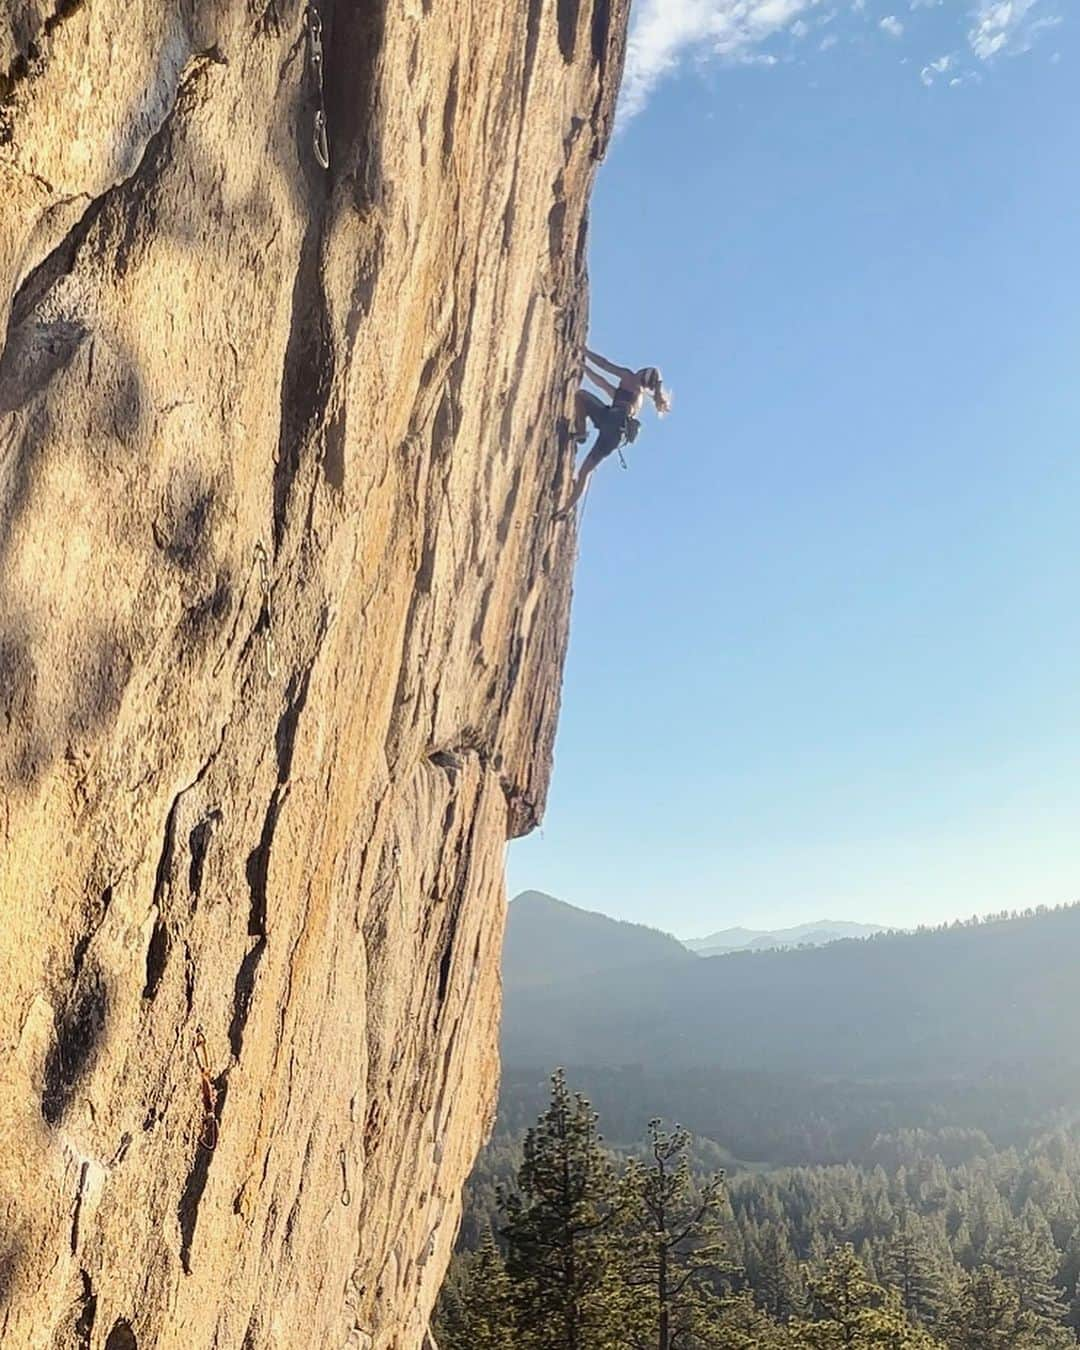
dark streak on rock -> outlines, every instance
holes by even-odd
[[[77,1350],[91,1350],[91,1341],[97,1307],[97,1300],[89,1273],[83,1268],[80,1272],[82,1287],[79,1312],[73,1328],[76,1339]]]
[[[222,820],[221,811],[213,810],[193,827],[189,835],[189,849],[190,859],[188,877],[188,883],[192,907],[194,909],[200,896],[207,854],[215,826]]]
[[[70,1240],[70,1248],[73,1256],[77,1253],[79,1233],[79,1224],[86,1180],[90,1164],[85,1160],[81,1165],[76,1195],[73,1207]]]
[[[453,153],[456,124],[459,100],[460,57],[453,62],[443,114],[442,153],[444,164],[448,162]]]
[[[526,38],[521,101],[523,113],[527,103],[536,59],[544,0],[529,0],[526,31]]]
[[[126,1319],[122,1318],[115,1323],[106,1340],[104,1350],[138,1350],[138,1343],[130,1323]]]
[[[239,1060],[242,1049],[244,1032],[249,1014],[257,970],[266,948],[266,937],[260,935],[245,956],[238,971],[234,986],[233,1009],[228,1034],[231,1052],[235,1060]]]
[[[250,895],[248,930],[249,935],[262,937],[266,936],[267,898],[267,882],[270,852],[280,806],[279,788],[275,788],[268,806],[259,840],[248,856],[245,866],[245,873]]]
[[[196,1145],[196,1157],[187,1179],[178,1207],[178,1218],[181,1234],[180,1261],[185,1274],[191,1274],[190,1256],[197,1222],[199,1206],[207,1183],[210,1165],[215,1153],[198,1141]],[[214,1082],[216,1094],[215,1121],[219,1126],[227,1092],[227,1080],[222,1074]]]
[[[105,983],[101,972],[95,968],[85,966],[65,1006],[57,1012],[55,1019],[55,1038],[46,1057],[41,1104],[43,1118],[49,1125],[57,1125],[70,1105],[73,1089],[91,1068],[107,1015],[108,1001]]]
[[[167,926],[159,912],[155,920],[150,940],[147,947],[145,962],[146,972],[143,994],[144,999],[151,1000],[155,998],[167,964],[171,943]]]
[[[323,286],[321,258],[325,206],[315,208],[303,240],[293,290],[289,336],[284,361],[278,447],[273,477],[274,552],[280,549],[287,523],[289,501],[309,436],[325,408],[333,382],[335,362],[326,295]]]
[[[92,921],[92,926],[76,943],[73,953],[73,968],[74,980],[78,980],[88,947],[108,912],[113,896],[113,890],[112,886],[106,886],[101,895],[96,914]]]
[[[563,59],[568,65],[573,62],[575,54],[577,29],[579,16],[580,0],[559,0],[557,9],[559,46]]]
[[[293,674],[287,695],[286,708],[279,720],[275,735],[278,775],[278,783],[283,786],[288,780],[295,748],[299,718],[307,700],[313,666],[314,661],[301,671]]]

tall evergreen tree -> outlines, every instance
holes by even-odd
[[[811,1275],[810,1284],[816,1321],[797,1327],[796,1343],[811,1350],[934,1350],[940,1344],[907,1319],[895,1291],[887,1291],[870,1281],[850,1244],[845,1244],[835,1250],[823,1268]]]
[[[635,1318],[626,1340],[641,1350],[676,1350],[700,1344],[708,1318],[709,1288],[720,1274],[725,1251],[717,1219],[723,1198],[723,1174],[718,1174],[699,1187],[695,1186],[687,1157],[691,1135],[680,1127],[666,1132],[661,1121],[653,1119],[648,1126],[650,1159],[644,1166],[631,1164],[627,1176],[631,1238],[628,1254],[628,1281],[634,1292]]]
[[[622,1282],[612,1243],[618,1191],[613,1168],[601,1145],[596,1114],[583,1096],[570,1093],[561,1069],[552,1076],[550,1107],[525,1137],[523,1160],[514,1190],[499,1189],[499,1203],[505,1217],[501,1233],[508,1245],[507,1272],[512,1283],[519,1346],[543,1350],[621,1350],[621,1328],[626,1319]]]
[[[775,1320],[756,1305],[749,1292],[721,1298],[717,1301],[706,1344],[709,1350],[797,1350],[800,1344],[791,1328]]]
[[[1018,1294],[993,1267],[984,1266],[965,1278],[957,1305],[945,1322],[945,1341],[950,1350],[1041,1350],[1045,1343],[1041,1337],[1038,1319],[1022,1311]]]
[[[440,1350],[514,1350],[517,1345],[511,1286],[502,1258],[489,1231],[477,1252],[468,1256],[445,1287],[433,1326]]]
[[[806,1299],[805,1280],[784,1226],[779,1221],[767,1221],[753,1250],[749,1273],[751,1283],[760,1306],[775,1319],[785,1321],[805,1311]]]
[[[886,1279],[899,1293],[901,1305],[914,1320],[927,1327],[935,1326],[949,1306],[949,1292],[944,1275],[914,1217],[906,1208],[900,1214],[886,1254],[884,1265]]]
[[[1028,1221],[1018,1220],[1010,1223],[992,1249],[991,1262],[1018,1294],[1020,1310],[1032,1314],[1043,1323],[1059,1325],[1067,1313],[1067,1302],[1057,1280],[1061,1259],[1053,1244],[1051,1233],[1045,1221],[1036,1219],[1029,1215]]]

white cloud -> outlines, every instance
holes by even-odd
[[[955,56],[945,55],[933,61],[922,68],[920,75],[922,83],[928,87],[932,85],[937,77],[945,74],[955,68],[956,64]]]
[[[835,34],[829,34],[820,41],[819,50],[823,52],[829,50],[837,45],[839,40]]]
[[[686,56],[701,55],[743,62],[760,44],[792,28],[819,0],[639,0],[628,43],[626,68],[619,113],[624,122],[642,109],[657,84],[677,70]]]
[[[1030,48],[1034,35],[1039,29],[1055,25],[1061,20],[1055,16],[1036,16],[1032,13],[1041,0],[980,0],[973,14],[974,23],[968,34],[969,45],[976,57],[985,62],[1002,53],[1026,51]]]
[[[736,65],[775,66],[791,59],[786,48],[776,46],[780,38],[790,43],[808,36],[812,26],[825,25],[843,13],[851,25],[869,18],[866,0],[636,0],[628,45],[626,70],[620,101],[620,123],[624,125],[643,108],[658,85],[681,70],[687,62],[717,60]],[[956,13],[957,43],[962,45],[965,29],[968,49],[964,63],[954,55],[920,66],[920,79],[928,86],[941,79],[969,81],[972,63],[990,62],[1000,55],[1029,50],[1039,30],[1062,21],[1050,12],[1057,0],[949,0]],[[905,19],[892,12],[877,21],[878,30],[895,41],[908,33],[918,37],[919,10],[943,10],[943,0],[894,0]],[[818,50],[825,51],[834,44],[822,41]]]

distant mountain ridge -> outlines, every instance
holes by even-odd
[[[819,946],[836,940],[865,938],[888,930],[879,925],[846,921],[821,920],[778,930],[754,930],[738,927],[719,931],[704,938],[684,940],[684,946],[702,956],[722,955],[737,951],[754,950],[769,950],[786,947]]]
[[[693,963],[692,955],[676,938],[657,929],[617,920],[595,912],[582,910],[539,891],[525,891],[511,900],[503,957],[503,979],[505,989],[526,990],[550,984],[554,980],[580,981],[600,976],[609,976],[644,966],[683,966]]]
[[[504,978],[503,1055],[507,1068],[565,1066],[641,1066],[645,1071],[757,1070],[827,1076],[973,1077],[1007,1066],[1055,1061],[1064,1071],[1080,1067],[1080,979],[1080,905],[908,933],[886,933],[864,940],[757,950],[748,945],[733,954],[700,957],[664,933],[606,919],[543,896],[511,905]]]

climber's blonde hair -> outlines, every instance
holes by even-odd
[[[671,409],[671,392],[664,387],[661,374],[657,367],[647,367],[637,371],[637,377],[643,389],[648,392],[653,401],[657,412],[660,416],[664,416]]]

